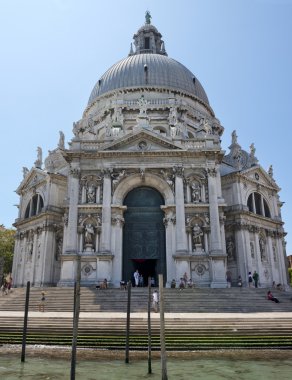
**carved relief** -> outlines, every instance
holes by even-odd
[[[180,166],[174,166],[173,169],[174,176],[177,176],[183,178],[184,174],[184,167]]]
[[[213,177],[213,178],[217,176],[217,172],[216,168],[208,168],[207,171],[208,176]]]
[[[171,224],[175,225],[176,223],[176,217],[174,216],[167,216],[163,218],[163,223],[165,226],[166,227],[170,224]]]
[[[115,191],[118,185],[123,179],[127,177],[127,174],[125,170],[122,170],[118,173],[113,173],[111,174],[112,180],[112,188],[113,192]]]
[[[111,220],[113,225],[122,226],[124,225],[125,221],[126,220],[122,217],[124,216],[118,215],[114,217]]]
[[[73,178],[77,178],[78,179],[80,175],[80,169],[78,168],[74,168],[70,167],[70,174]]]
[[[199,276],[202,276],[207,272],[209,271],[209,268],[208,268],[203,264],[200,263],[193,266],[193,264],[191,269]]]
[[[279,261],[277,259],[277,254],[276,247],[273,243],[272,250],[273,254],[273,258],[274,262],[275,262]]]
[[[250,242],[250,250],[251,258],[254,259],[255,259],[255,255],[254,242]]]
[[[81,271],[84,276],[90,276],[95,270],[92,266],[91,264],[86,264],[82,267]]]
[[[163,178],[167,183],[171,189],[172,191],[173,193],[174,191],[174,175],[168,172],[170,171],[161,169],[160,172]]]

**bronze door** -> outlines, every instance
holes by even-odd
[[[163,212],[160,207],[164,202],[163,198],[160,193],[152,188],[146,187],[140,187],[131,191],[126,197],[124,203],[128,207],[124,215],[125,219],[123,242],[123,281],[133,280],[133,274],[136,269],[143,275],[144,281],[144,285],[147,285],[148,276],[153,277],[157,285],[158,274],[163,273],[165,282],[166,279],[165,228],[163,222]]]

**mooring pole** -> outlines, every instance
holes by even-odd
[[[148,374],[150,374],[152,373],[151,360],[151,277],[148,277]]]
[[[79,312],[80,310],[80,291],[81,269],[81,265],[80,256],[78,256],[77,263],[77,278],[76,283],[74,286],[74,306],[73,327],[72,347],[71,362],[71,374],[70,378],[71,380],[75,380],[76,360],[76,352],[78,333]]]
[[[165,335],[165,330],[164,309],[164,296],[163,279],[163,275],[159,273],[159,290],[160,318],[160,336],[161,356],[161,362],[162,376],[162,380],[168,380],[167,371],[166,360],[166,356]]]
[[[131,281],[128,281],[127,288],[128,292],[127,303],[127,314],[126,333],[126,339],[125,356],[125,363],[129,363],[129,345],[130,327],[130,310],[131,292]]]
[[[25,362],[25,357],[26,341],[27,331],[28,313],[29,305],[30,287],[30,281],[27,282],[26,293],[25,305],[24,322],[23,328],[22,343],[22,349],[21,358],[21,362]]]

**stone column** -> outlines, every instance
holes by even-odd
[[[209,168],[208,171],[208,180],[209,202],[210,226],[210,251],[209,251],[211,260],[210,261],[211,266],[210,270],[211,278],[211,288],[224,288],[227,286],[226,279],[226,253],[223,249],[221,237],[221,231],[219,217],[217,186],[218,182],[217,177],[217,172],[216,168]]]
[[[65,253],[77,253],[78,250],[77,245],[77,234],[78,212],[78,208],[79,186],[79,176],[80,170],[76,167],[71,168],[68,182],[69,194],[69,204],[68,225],[66,231],[66,240]]]
[[[187,238],[185,224],[185,215],[184,198],[183,175],[183,168],[176,168],[175,177],[175,193],[176,215],[176,254],[187,254]]]
[[[285,260],[286,258],[283,247],[283,241],[284,237],[283,235],[281,236],[277,236],[276,241],[276,247],[278,255],[277,255],[279,262],[279,279],[281,284],[287,285],[288,282],[289,284],[289,278],[287,278],[287,270]]]
[[[37,237],[36,257],[35,270],[35,284],[33,284],[37,287],[42,285],[42,280],[43,272],[47,269],[45,268],[44,270],[45,250],[46,247],[45,242],[45,228],[38,227],[36,231]],[[51,246],[50,249],[51,251]]]
[[[276,271],[274,258],[273,247],[273,242],[271,234],[271,232],[267,234],[267,254],[269,263],[270,263],[272,275],[272,279],[270,279],[272,285],[272,281],[275,281],[276,283],[277,276],[278,278]]]
[[[110,238],[111,240],[111,174],[110,170],[104,171],[103,188],[103,194],[102,217],[102,227],[101,236],[100,249],[101,253],[110,253],[111,249]]]
[[[35,229],[33,232],[33,251],[31,265],[30,269],[30,273],[29,278],[30,278],[31,286],[34,286],[35,280],[35,267],[37,259],[37,251],[38,247],[37,245],[38,237]]]
[[[56,232],[54,226],[50,225],[45,228],[42,234],[43,254],[42,278],[42,285],[47,286],[52,285],[53,281],[53,273],[55,257],[56,247]]]
[[[210,223],[210,235],[211,239],[210,244],[211,245],[210,250],[210,254],[223,254],[222,248],[221,237],[219,217],[218,203],[217,194],[217,171],[214,167],[214,169],[208,169],[208,179],[209,201]]]
[[[173,209],[169,208],[166,206],[161,206],[161,209],[164,211],[165,215],[163,222],[165,227],[166,249],[166,260],[167,276],[166,281],[167,279],[167,285],[165,286],[169,287],[172,280],[172,279],[176,279],[175,263],[174,262],[173,255],[175,252],[175,238],[174,240],[175,234],[174,235],[175,227],[175,219]]]
[[[13,281],[15,285],[19,285],[21,284],[20,277],[20,266],[19,266],[21,251],[21,235],[18,231],[18,233],[16,233],[15,242],[14,252],[13,259],[13,268],[12,275]]]
[[[21,248],[22,254],[22,261],[20,277],[21,281],[20,284],[21,286],[25,286],[26,285],[25,280],[25,270],[27,259],[28,252],[27,251],[28,234],[29,233],[25,232],[23,234],[23,241],[21,245],[23,247]]]
[[[120,280],[126,280],[122,278],[122,273],[123,259],[122,255],[123,251],[122,249],[123,245],[123,233],[124,219],[123,214],[127,207],[125,206],[118,206],[120,207],[115,209],[115,215],[112,219],[112,251],[114,255],[114,259],[113,261],[111,278],[115,280],[114,286],[119,287]]]
[[[235,232],[235,240],[236,254],[238,273],[242,278],[242,280],[245,286],[248,286],[248,272],[253,270],[252,269],[252,262],[250,252],[250,243],[249,230],[245,229],[238,228]]]

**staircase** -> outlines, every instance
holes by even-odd
[[[205,288],[203,289],[165,289],[165,298],[166,346],[168,350],[186,350],[228,348],[292,348],[292,293],[288,292],[273,291],[274,295],[280,299],[280,304],[266,300],[266,289],[213,289]],[[81,309],[79,325],[78,346],[108,349],[124,349],[125,341],[127,291],[116,289],[81,288]],[[38,306],[41,296],[41,289],[32,288],[30,296],[27,344],[70,345],[72,340],[73,288],[46,288],[46,302],[45,313],[38,313]],[[25,296],[25,289],[14,289],[11,295],[0,297],[0,343],[21,343],[22,337],[23,315]],[[147,349],[147,310],[148,288],[133,288],[131,300],[131,318],[130,349],[143,350]],[[159,332],[160,326],[159,313],[151,312],[152,334],[152,350],[160,350]]]

